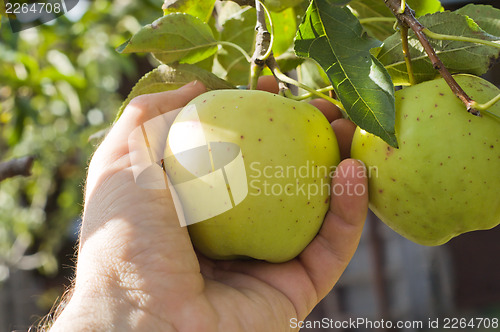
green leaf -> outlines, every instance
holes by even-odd
[[[351,0],[329,0],[329,3],[333,5],[342,6],[343,6],[351,2]]]
[[[305,2],[305,0],[264,0],[264,5],[271,11],[276,12],[280,12],[286,9],[296,6],[300,5],[301,2]]]
[[[496,36],[500,36],[500,9],[493,7],[489,5],[481,5],[469,4],[455,11],[455,13],[466,15],[471,18],[486,32],[492,35]]]
[[[407,4],[415,11],[416,18],[424,15],[431,14],[436,12],[440,12],[444,11],[444,9],[439,0],[407,0]]]
[[[296,13],[294,8],[288,8],[280,12],[272,12],[271,15],[273,23],[274,35],[273,48],[273,52],[276,57],[286,52],[293,44],[293,42],[297,28],[296,17]]]
[[[0,23],[3,15],[4,16],[7,18],[10,18],[15,19],[16,17],[17,16],[13,13],[6,13],[6,9],[5,5],[1,5],[0,3]]]
[[[287,72],[291,71],[295,69],[303,63],[305,59],[297,57],[293,51],[294,50],[291,50],[284,53],[277,57],[276,58],[278,64],[282,72]]]
[[[380,40],[384,40],[394,33],[394,25],[396,19],[389,8],[385,4],[383,0],[354,0],[349,3],[349,7],[352,8],[355,14],[362,22],[364,28],[370,35]],[[439,0],[407,0],[407,5],[415,11],[417,17],[444,10]],[[387,21],[379,21],[380,18],[392,19]]]
[[[330,82],[328,77],[325,72],[321,68],[314,60],[307,59],[297,68],[297,72],[300,82],[316,90],[322,88],[329,86]]]
[[[221,41],[229,42],[237,44],[244,49],[247,53],[251,55],[254,47],[255,32],[256,14],[255,9],[250,7],[242,8],[235,4],[228,1],[224,5],[221,10],[219,23],[222,28],[220,38]],[[237,85],[247,84],[250,73],[250,66],[243,55],[237,50],[232,47],[222,45],[216,56],[217,63],[216,72],[219,76]]]
[[[392,146],[398,146],[394,132],[395,111],[394,90],[390,77],[377,59],[371,56],[370,49],[379,45],[378,41],[369,38],[363,33],[363,29],[358,20],[348,8],[335,6],[326,1],[313,0],[297,33],[295,44],[295,50],[298,56],[313,58],[326,72],[349,117],[359,126],[367,131],[380,137]]]
[[[182,86],[194,80],[199,80],[206,86],[208,90],[223,89],[237,89],[233,85],[219,78],[210,72],[202,69],[194,65],[184,64],[180,64],[173,66],[161,65],[146,74],[135,84],[127,98],[122,104],[116,117],[116,121],[121,115],[125,108],[132,99],[140,95],[178,89]]]
[[[196,0],[165,0],[162,8],[165,16],[172,13],[184,13],[189,14],[196,17],[207,23],[212,15],[213,7],[214,9],[215,0],[206,0],[202,1]]]
[[[25,121],[33,110],[29,99],[25,97],[21,97],[15,96],[15,103],[17,107],[15,111],[14,125],[13,129],[8,138],[8,142],[9,146],[15,146],[20,142],[24,132],[25,126]]]
[[[124,53],[151,52],[160,61],[166,64],[178,61],[182,63],[195,63],[207,58],[212,55],[217,51],[217,45],[211,29],[208,25],[199,19],[191,15],[179,13],[173,13],[162,17],[138,31],[131,39],[117,48],[117,52]]]
[[[353,10],[354,14],[362,21],[363,27],[371,36],[380,40],[384,40],[385,39],[394,33],[394,23],[396,20],[389,8],[385,5],[384,1],[378,0],[354,0],[349,3],[349,7]],[[380,21],[381,18],[390,19],[390,21]]]
[[[500,55],[500,48],[465,41],[443,40],[434,40],[429,38],[430,43],[448,70],[452,73],[467,73],[479,76],[487,72],[491,65]],[[500,42],[500,38],[487,34],[471,19],[466,16],[448,12],[442,12],[424,16],[419,19],[422,24],[432,32],[437,33],[462,37],[469,37],[484,40]],[[400,34],[396,33],[388,38],[380,49],[374,50],[374,54],[387,69],[395,84],[404,85],[409,84],[407,69],[402,50]],[[422,46],[411,31],[409,37],[409,43],[414,75],[417,83],[433,79],[438,75]]]
[[[352,0],[348,5],[355,10],[357,14],[361,15],[361,17],[394,17],[390,9],[385,5],[384,1],[380,0]],[[407,0],[406,3],[409,7],[415,11],[415,16],[417,17],[432,13],[439,12],[444,10],[439,0]]]

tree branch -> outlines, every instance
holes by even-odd
[[[265,65],[266,57],[273,56],[272,52],[268,52],[269,48],[271,45],[271,33],[268,31],[266,21],[265,11],[262,5],[259,0],[253,0],[256,10],[257,18],[255,30],[257,31],[256,39],[255,50],[253,54],[252,59],[250,83],[250,89],[256,89],[258,78],[263,70]]]
[[[255,50],[252,58],[254,62],[258,65],[263,67],[265,63],[266,57],[268,54],[269,47],[271,46],[271,34],[267,28],[265,11],[262,5],[259,0],[255,0],[255,4],[257,16],[257,20],[255,28],[257,32]]]
[[[20,175],[23,176],[31,176],[31,170],[34,159],[35,158],[31,156],[26,156],[28,157],[24,157],[3,162],[0,163],[0,182],[8,178]]]
[[[448,84],[453,92],[465,105],[469,112],[480,117],[480,112],[473,108],[474,102],[459,85],[444,65],[430,44],[424,32],[423,31],[425,28],[415,17],[414,11],[406,4],[404,7],[404,11],[401,11],[402,8],[400,0],[384,0],[385,4],[393,13],[403,27],[411,28],[422,45],[434,67]]]

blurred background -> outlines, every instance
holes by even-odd
[[[31,172],[31,176],[17,176],[0,181],[0,332],[27,329],[50,311],[53,304],[70,284],[74,268],[74,254],[82,206],[82,194],[87,165],[98,141],[99,133],[111,123],[120,105],[138,79],[157,65],[145,55],[121,55],[114,50],[140,28],[162,15],[161,6],[164,0],[80,0],[76,6],[65,15],[43,25],[13,33],[7,19],[2,18],[0,32],[0,162],[17,160],[17,166]],[[370,215],[359,249],[338,285],[311,314],[310,320],[326,317],[339,320],[348,318],[426,320],[432,317],[451,316],[500,317],[500,267],[497,256],[500,251],[500,229],[466,234],[441,247],[422,247],[402,238]],[[500,66],[496,66],[486,78],[500,86]],[[472,1],[441,1],[449,10]],[[474,1],[478,3],[488,3],[500,7],[497,1]]]
[[[87,165],[98,141],[91,139],[92,135],[108,127],[113,120],[120,105],[138,79],[154,67],[145,55],[121,55],[114,50],[143,26],[162,16],[162,0],[150,0],[138,1],[80,0],[76,6],[65,15],[43,25],[13,33],[7,19],[2,19],[0,33],[0,162],[29,156],[33,158],[31,176],[10,178],[0,182],[0,332],[26,329],[49,311],[53,303],[63,292],[73,274],[74,252],[82,207],[82,194]]]

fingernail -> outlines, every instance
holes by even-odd
[[[361,160],[359,159],[354,159],[357,161],[361,164],[363,168],[365,173],[367,172],[367,168],[365,163]]]

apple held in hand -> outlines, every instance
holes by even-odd
[[[282,262],[293,258],[301,252],[318,232],[329,206],[331,176],[340,159],[336,138],[330,124],[321,112],[309,104],[292,100],[268,92],[240,90],[219,90],[206,93],[194,99],[179,113],[169,133],[167,144],[165,169],[182,206],[182,212],[194,246],[206,256],[216,259],[256,258],[273,262]]]
[[[500,223],[500,120],[484,111],[481,118],[467,112],[464,105],[452,92],[443,78],[406,88],[396,93],[396,134],[400,148],[394,149],[377,137],[358,128],[353,138],[351,156],[363,160],[370,169],[369,189],[370,207],[378,217],[394,230],[414,242],[425,245],[439,245],[464,232],[492,228]],[[478,77],[467,75],[458,75],[454,78],[473,100],[483,103],[488,101],[500,92],[495,86]],[[500,117],[500,104],[496,103],[489,111]]]

